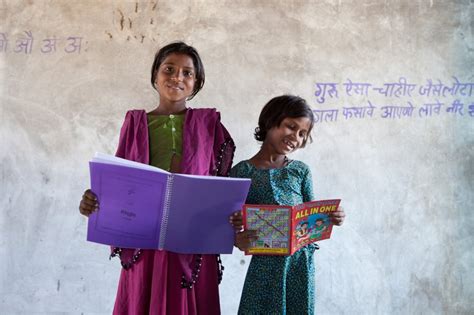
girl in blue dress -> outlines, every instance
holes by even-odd
[[[298,149],[303,148],[311,138],[310,134],[314,124],[314,115],[304,99],[296,96],[284,95],[272,99],[263,108],[259,118],[258,126],[255,131],[255,139],[262,142],[261,148],[256,155],[235,165],[230,172],[231,177],[251,178],[252,182],[246,203],[251,204],[264,204],[293,205],[314,200],[311,173],[309,167],[303,162],[289,159],[288,155]],[[253,256],[247,272],[239,308],[239,314],[314,314],[314,306],[315,272],[313,255],[317,248],[317,244],[309,244],[290,256]],[[235,244],[240,250],[246,250],[256,237],[256,231],[247,230],[237,232]],[[242,229],[242,212],[236,212],[229,220],[237,231]],[[342,225],[345,215],[340,207],[332,216],[332,222],[337,225]]]

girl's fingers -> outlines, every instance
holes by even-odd
[[[240,211],[236,211],[230,216],[230,220],[235,221],[242,221],[243,217],[242,219],[242,212]]]
[[[89,189],[84,192],[82,199],[79,206],[80,213],[88,217],[90,214],[98,210],[99,208],[99,204],[96,195]]]
[[[89,189],[85,191],[83,195],[83,199],[85,199],[93,201],[97,201],[97,196]]]
[[[242,223],[243,223],[243,222],[242,218],[236,218],[235,216],[231,215],[229,218],[229,222],[233,224]]]
[[[247,250],[250,246],[251,245],[251,241],[258,239],[256,230],[246,230],[236,234],[235,239],[235,246],[239,248],[239,249],[243,251]]]
[[[257,233],[257,231],[255,230],[245,230],[247,231],[242,232],[246,234],[246,238],[248,239],[255,240],[258,238]]]
[[[88,217],[91,213],[92,212],[91,210],[87,208],[82,205],[79,208],[81,214]]]
[[[229,223],[233,226],[236,231],[239,231],[243,229],[243,225],[242,212],[240,211],[235,211],[229,218]]]
[[[331,216],[331,221],[336,225],[342,225],[344,221],[345,217],[345,214],[343,213],[333,213]]]
[[[99,203],[95,200],[87,199],[84,196],[79,204],[79,212],[87,217],[92,213],[98,210],[99,210]]]
[[[332,217],[336,217],[340,218],[341,217],[345,217],[345,213],[342,211],[337,211],[333,212],[329,215]]]
[[[91,213],[95,211],[95,208],[92,208],[87,206],[81,205],[79,208],[81,214],[86,215],[84,216],[89,216]]]
[[[97,205],[99,205],[97,201],[92,200],[88,199],[83,199],[81,202],[81,204],[86,205],[84,206],[94,207],[94,208],[99,206]]]
[[[239,232],[243,230],[243,225],[233,225],[234,230],[237,232]]]
[[[83,199],[81,202],[81,206],[85,208],[92,209],[98,209],[99,205],[100,204],[96,201],[91,200],[87,199]]]

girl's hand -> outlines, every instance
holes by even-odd
[[[258,239],[257,232],[256,230],[247,230],[236,233],[234,243],[234,245],[242,251],[243,251],[247,250],[250,246],[252,241],[254,241]]]
[[[342,225],[345,219],[345,213],[343,207],[340,206],[335,212],[330,212],[329,215],[330,218],[332,223],[339,226]]]
[[[243,229],[243,222],[242,211],[235,211],[229,218],[229,223],[232,225],[236,232],[237,231],[242,231]]]
[[[90,189],[89,189],[84,192],[82,199],[79,206],[80,213],[85,216],[89,217],[90,214],[99,209],[99,205],[97,197]]]

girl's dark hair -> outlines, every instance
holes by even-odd
[[[192,58],[196,76],[196,80],[193,92],[188,99],[189,100],[193,98],[202,88],[204,84],[205,80],[205,76],[204,67],[202,63],[201,59],[197,51],[194,47],[188,45],[180,41],[171,43],[163,47],[155,54],[155,58],[152,66],[151,73],[151,82],[152,86],[156,89],[155,84],[156,77],[157,75],[157,71],[164,60],[167,56],[173,53],[180,54],[186,54]]]
[[[283,95],[271,99],[263,108],[260,114],[258,122],[258,126],[255,130],[254,136],[257,141],[264,141],[269,130],[274,127],[278,127],[285,118],[296,118],[305,117],[310,119],[310,127],[307,136],[303,141],[302,147],[305,146],[308,139],[312,142],[311,131],[314,125],[314,116],[311,109],[303,98],[291,95]]]

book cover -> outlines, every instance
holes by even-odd
[[[100,206],[99,210],[89,216],[87,240],[98,243],[127,248],[157,249],[190,254],[196,253],[205,254],[232,253],[234,238],[234,231],[227,218],[235,211],[241,208],[245,201],[250,185],[250,179],[243,179],[170,173],[155,167],[98,153],[90,162],[91,190],[98,195]]]
[[[250,248],[246,252],[247,255],[291,255],[305,245],[330,238],[333,225],[330,220],[329,213],[337,210],[341,199],[327,200],[312,201],[293,206],[269,205],[254,205],[244,204],[243,211],[244,228],[257,231],[258,239],[252,243]]]

